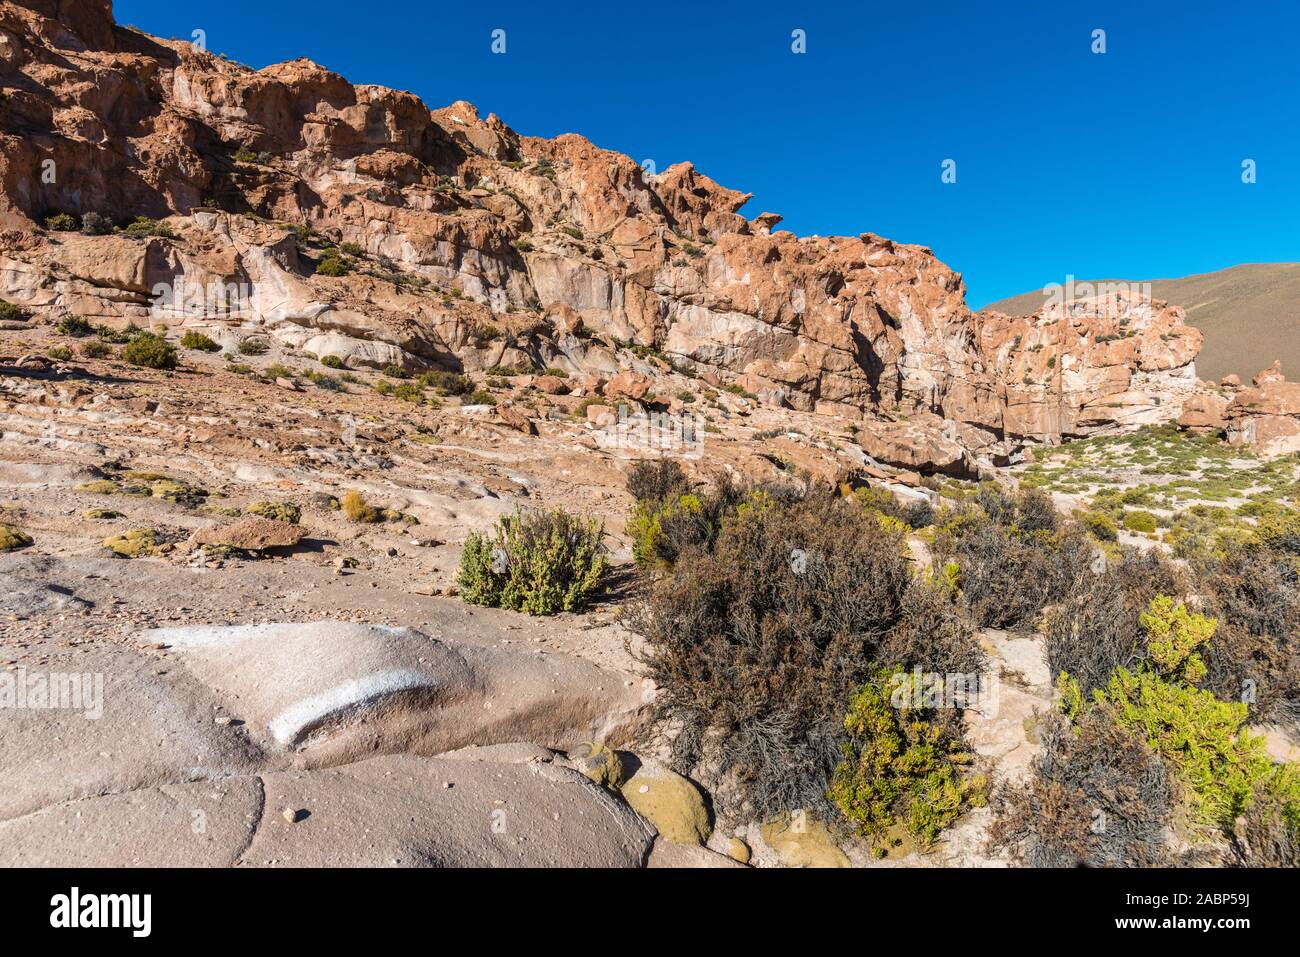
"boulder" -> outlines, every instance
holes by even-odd
[[[846,868],[851,866],[849,859],[840,848],[823,822],[802,818],[801,822],[785,821],[771,822],[760,827],[761,838],[783,865],[790,867],[832,868]]]
[[[669,842],[687,845],[703,845],[713,829],[701,789],[684,777],[654,763],[640,763],[622,785],[621,793],[630,806],[653,824],[660,835]]]
[[[621,760],[616,752],[598,742],[584,742],[568,753],[567,759],[572,767],[597,784],[615,790],[620,789],[624,782],[624,768]]]
[[[212,526],[199,530],[193,537],[193,541],[198,545],[221,546],[254,552],[296,546],[306,534],[301,526],[283,521],[261,517],[247,517],[226,525]]]
[[[141,640],[168,644],[186,667],[241,713],[251,737],[270,751],[291,753],[304,766],[335,764],[368,754],[402,751],[430,755],[469,745],[525,740],[564,750],[585,741],[619,739],[635,727],[642,704],[641,695],[615,675],[578,659],[443,642],[414,629],[323,621],[308,623],[170,628],[144,632]]]
[[[643,374],[628,370],[624,370],[613,377],[604,386],[603,393],[606,398],[617,400],[624,399],[639,402],[650,390],[652,382],[649,377]]]

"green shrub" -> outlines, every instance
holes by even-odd
[[[1123,518],[1123,525],[1125,529],[1140,533],[1154,533],[1157,527],[1157,520],[1155,515],[1150,512],[1141,510],[1125,511]]]
[[[69,315],[62,318],[58,325],[58,329],[61,334],[77,338],[88,336],[92,333],[93,329],[89,322],[82,317]]]
[[[122,359],[132,365],[157,369],[174,369],[177,363],[175,348],[161,336],[151,332],[139,332],[122,349]]]
[[[112,355],[113,351],[110,346],[103,342],[99,341],[93,341],[85,343],[81,348],[82,354],[85,358],[93,359],[99,359],[106,358]]]
[[[352,262],[342,255],[338,249],[326,249],[316,266],[315,274],[330,277],[338,277],[346,275],[351,271]]]
[[[242,339],[237,346],[237,350],[241,355],[250,356],[261,356],[266,354],[269,350],[269,346],[264,340],[250,339]]]
[[[422,402],[424,395],[423,387],[415,383],[402,383],[395,387],[393,391],[393,396],[400,400],[415,403]]]
[[[595,521],[581,519],[559,509],[549,512],[521,512],[502,517],[489,536],[473,534],[465,541],[457,579],[463,600],[473,604],[501,607],[534,615],[552,614],[561,611],[581,611],[590,604],[607,570],[602,527]]]
[[[1115,521],[1107,514],[1100,512],[1089,512],[1082,513],[1080,520],[1084,528],[1097,539],[1104,542],[1114,542],[1118,540],[1118,531]]]
[[[258,154],[244,146],[241,146],[232,153],[231,157],[234,162],[244,164],[252,164],[258,162]]]
[[[180,346],[187,349],[211,353],[221,351],[221,346],[215,341],[206,335],[195,331],[189,331],[184,334],[179,342]]]
[[[71,360],[73,356],[72,350],[64,346],[57,346],[52,348],[48,352],[48,356],[57,361],[66,362]]]
[[[495,397],[489,392],[483,389],[479,389],[463,399],[463,404],[470,405],[488,405],[495,406],[497,401]]]
[[[1166,680],[1149,667],[1133,671],[1122,668],[1115,670],[1107,687],[1095,695],[1097,704],[1106,708],[1120,728],[1136,734],[1173,767],[1188,791],[1195,820],[1228,829],[1248,807],[1257,789],[1266,784],[1276,773],[1264,747],[1264,738],[1246,732],[1247,706],[1220,700],[1209,691]],[[1300,789],[1289,800],[1300,803]]]
[[[125,329],[118,329],[105,325],[101,325],[96,328],[96,335],[102,342],[114,344],[125,344],[141,331],[134,323],[130,323]]]
[[[132,223],[122,229],[122,234],[130,238],[158,237],[172,239],[176,238],[176,233],[170,225],[164,221],[154,220],[148,217],[140,216],[134,219]]]
[[[260,501],[251,504],[244,510],[248,513],[270,519],[295,524],[299,524],[301,517],[301,510],[298,506],[291,503]]]
[[[362,257],[365,253],[364,247],[354,242],[345,242],[340,244],[339,250],[346,255],[354,257]]]
[[[910,707],[920,676],[895,668],[878,670],[851,698],[844,724],[848,739],[843,746],[843,758],[834,771],[828,795],[855,829],[883,852],[892,832],[899,826],[923,845],[933,844],[940,831],[952,824],[966,807],[984,805],[984,778],[962,772],[972,758],[962,745],[959,714],[955,709]]]
[[[45,220],[45,225],[48,230],[55,231],[75,231],[79,229],[80,225],[77,219],[74,215],[65,212],[61,212],[48,216]]]
[[[25,320],[29,317],[30,313],[22,307],[4,300],[0,300],[0,321],[21,321]]]
[[[341,369],[345,368],[345,363],[341,358],[335,355],[325,355],[319,360],[322,365],[332,369]]]
[[[1206,675],[1206,668],[1198,649],[1209,642],[1215,631],[1216,621],[1188,611],[1181,602],[1177,603],[1168,595],[1158,595],[1152,599],[1147,610],[1140,614],[1139,621],[1147,636],[1147,649],[1152,661],[1160,671],[1188,684],[1196,684]]]

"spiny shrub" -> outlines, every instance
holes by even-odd
[[[51,348],[48,352],[48,356],[52,359],[63,362],[69,361],[73,358],[73,354],[71,350],[65,346],[58,346]]]
[[[473,604],[501,607],[534,615],[547,615],[562,611],[581,611],[591,603],[608,568],[601,525],[593,520],[584,520],[559,509],[552,511],[518,512],[502,517],[489,535],[471,534],[464,544],[457,578],[463,600]]]
[[[1144,554],[1132,549],[1125,549],[1118,558],[1108,561],[1100,573],[1085,572],[1076,577],[1061,602],[1047,618],[1045,647],[1052,678],[1068,671],[1086,693],[1105,686],[1115,668],[1134,665],[1147,656],[1146,639],[1139,617],[1157,595],[1178,595],[1185,591],[1181,577],[1174,565],[1153,549]]]
[[[637,502],[661,502],[672,496],[685,492],[690,487],[680,463],[673,459],[663,458],[659,459],[637,461],[630,470],[627,480],[627,490]]]
[[[672,574],[651,578],[627,619],[645,641],[641,659],[659,689],[653,717],[680,730],[672,742],[673,765],[686,772],[703,765],[718,779],[714,799],[733,810],[749,804],[758,815],[773,817],[797,808],[816,810],[830,819],[836,810],[825,794],[832,775],[843,757],[845,705],[879,664],[913,666],[945,673],[967,670],[982,654],[957,608],[912,575],[901,530],[889,527],[855,503],[818,489],[801,498],[755,488],[723,510],[718,531],[705,541],[687,546],[675,558]],[[931,644],[924,636],[939,619],[947,627],[949,639]]]
[[[181,347],[192,350],[207,352],[217,352],[221,350],[221,346],[215,341],[206,335],[195,331],[189,331],[184,334],[180,340]]]
[[[1277,775],[1256,793],[1254,800],[1246,812],[1233,826],[1232,843],[1237,863],[1250,867],[1292,868],[1300,867],[1300,824],[1296,812],[1299,805],[1287,798],[1288,783],[1281,775]]]
[[[81,346],[82,355],[87,358],[94,359],[106,358],[112,355],[113,351],[110,346],[101,341],[90,341]]]
[[[264,341],[250,338],[241,340],[237,346],[237,350],[241,355],[250,356],[258,356],[265,355],[269,350],[269,345]]]
[[[77,219],[74,215],[64,212],[59,212],[45,218],[45,224],[46,228],[52,231],[76,231],[80,225]]]
[[[154,333],[142,331],[138,333],[122,348],[122,359],[128,363],[137,366],[158,369],[174,369],[177,363],[175,348],[163,337]]]
[[[427,388],[433,388],[437,394],[444,396],[457,396],[469,394],[474,391],[473,382],[468,377],[447,371],[424,372],[419,378],[420,383]]]
[[[1033,625],[1045,606],[1060,599],[1092,563],[1095,548],[1078,526],[1057,526],[1055,516],[1043,506],[1041,493],[1024,493],[1016,499],[985,487],[976,496],[977,507],[968,506],[940,515],[934,553],[942,561],[954,561],[959,568],[962,597],[974,620],[983,627],[1014,628]]]
[[[94,211],[85,213],[82,217],[81,231],[84,235],[95,236],[110,234],[113,230],[112,220]]]
[[[828,796],[859,833],[869,838],[883,857],[898,827],[923,845],[928,845],[968,807],[984,805],[984,777],[967,772],[971,757],[962,744],[959,712],[953,708],[914,707],[912,702],[922,700],[917,677],[896,667],[879,670],[853,694],[843,723],[848,740],[842,745],[842,759],[834,770]]]
[[[990,829],[990,844],[1010,851],[1021,863],[1033,867],[1100,867],[1155,866],[1169,863],[1164,836],[1172,817],[1175,795],[1168,767],[1137,737],[1122,730],[1102,712],[1092,710],[1073,722],[1059,711],[1047,714],[1037,728],[1042,746],[1024,782],[1001,785],[993,794],[994,823]]]
[[[1300,730],[1300,641],[1300,568],[1292,555],[1266,548],[1232,545],[1216,556],[1206,556],[1194,563],[1197,591],[1203,596],[1207,612],[1218,621],[1215,638],[1204,655],[1207,671],[1203,685],[1225,699],[1246,702],[1256,722],[1279,722]]]

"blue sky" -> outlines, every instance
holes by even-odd
[[[1074,2],[1070,0],[932,0],[923,4],[674,2],[565,5],[560,3],[276,2],[272,0],[115,0],[116,19],[158,35],[189,38],[195,29],[206,30],[208,48],[255,67],[307,55],[351,79],[415,91],[433,108],[464,98],[528,135],[580,132],[597,144],[664,167],[686,159],[722,184],[755,194],[744,213],[775,212],[799,235],[869,232],[929,246],[966,279],[972,306],[1076,276],[1080,278],[1169,278],[1249,262],[1300,260],[1300,5],[1286,2]],[[491,33],[506,30],[506,55],[491,53]],[[806,30],[807,53],[790,51],[794,29]],[[1257,183],[1242,184],[1244,159],[1256,161]],[[941,182],[942,163],[955,159],[957,182]],[[1106,30],[1106,53],[1091,52],[1095,29]]]

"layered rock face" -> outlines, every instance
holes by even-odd
[[[432,112],[413,94],[351,83],[306,59],[253,70],[192,48],[114,26],[108,1],[0,3],[0,228],[0,295],[51,319],[71,313],[104,322],[264,329],[294,347],[354,363],[477,371],[499,366],[561,367],[574,374],[605,378],[677,367],[710,383],[750,391],[765,403],[878,421],[882,450],[902,450],[898,461],[924,469],[961,450],[997,461],[1026,440],[1043,441],[1177,418],[1196,384],[1193,362],[1202,341],[1176,308],[1125,297],[1055,306],[1026,319],[968,310],[961,278],[925,249],[874,236],[801,238],[776,228],[779,215],[742,216],[749,195],[720,186],[685,162],[649,176],[633,160],[568,133],[552,140],[524,137],[463,101]],[[42,227],[56,211],[126,223],[139,215],[168,220],[175,237],[58,233]],[[345,249],[354,268],[335,276],[315,272],[326,248]]]

